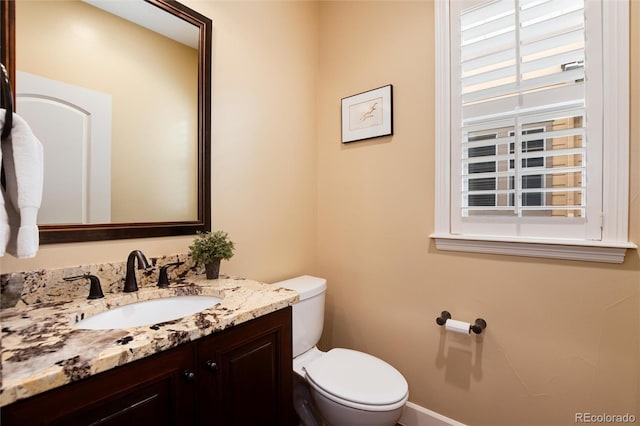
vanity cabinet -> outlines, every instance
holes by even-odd
[[[222,425],[227,426],[290,425],[293,413],[292,402],[292,367],[291,308],[288,307],[209,336],[85,379],[9,405],[0,409],[2,425],[118,425]]]

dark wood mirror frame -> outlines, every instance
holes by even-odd
[[[119,223],[79,225],[40,225],[40,244],[136,238],[191,235],[199,231],[209,231],[211,227],[211,201],[210,190],[211,168],[211,56],[212,20],[173,0],[144,0],[196,26],[199,30],[198,111],[198,217],[196,221],[170,222]],[[0,0],[0,19],[2,26],[0,37],[0,60],[7,67],[11,81],[15,83],[15,4],[13,0]]]

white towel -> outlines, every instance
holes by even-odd
[[[37,254],[39,243],[39,234],[37,224],[37,214],[42,199],[44,168],[42,144],[35,136],[24,119],[13,113],[13,123],[10,137],[1,142],[0,159],[3,159],[6,179],[6,191],[3,191],[4,211],[0,212],[0,256],[4,252],[5,244],[7,252],[21,259],[32,258]],[[5,110],[0,109],[0,129],[4,126]]]

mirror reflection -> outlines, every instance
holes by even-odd
[[[199,55],[198,46],[199,28],[148,3],[127,1],[95,2],[18,0],[16,4],[16,109],[30,124],[45,149],[45,183],[43,201],[39,214],[39,225],[103,224],[195,221],[199,219],[199,96]],[[123,6],[124,11],[138,16],[170,18],[156,26],[164,30],[176,27],[177,31],[162,34],[153,29],[153,23],[133,23],[135,16],[122,17],[98,7],[101,3]],[[147,8],[140,11],[133,3]]]

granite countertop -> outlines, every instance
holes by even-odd
[[[14,402],[145,357],[278,310],[299,301],[298,292],[250,280],[231,278],[206,280],[201,275],[167,288],[145,287],[134,293],[110,293],[97,300],[77,299],[65,302],[48,302],[0,310],[2,333],[0,407]],[[81,330],[73,326],[77,321],[117,306],[174,295],[209,295],[223,298],[221,302],[210,308],[193,315],[176,320],[150,325],[114,330]]]

